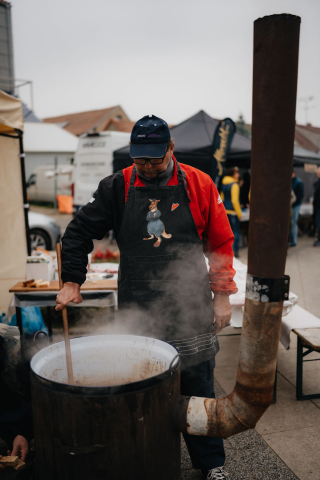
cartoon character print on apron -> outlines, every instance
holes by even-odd
[[[133,169],[118,242],[120,253],[119,280],[119,314],[125,316],[126,325],[131,327],[130,333],[154,337],[171,343],[183,354],[182,366],[194,365],[213,358],[220,348],[212,324],[213,313],[212,297],[202,243],[189,206],[189,195],[185,173],[176,162],[179,185],[169,186],[147,185],[143,187],[135,187],[136,167]]]

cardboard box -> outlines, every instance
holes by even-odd
[[[52,259],[51,256],[48,262],[49,263],[28,263],[26,264],[26,268],[27,280],[32,279],[36,280],[41,278],[45,281],[50,281],[54,279],[54,264]],[[27,259],[32,259],[38,257],[27,257]],[[48,260],[48,257],[45,259]]]

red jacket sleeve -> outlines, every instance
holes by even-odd
[[[233,253],[232,246],[234,238],[225,209],[220,197],[217,189],[212,181],[207,183],[207,199],[204,214],[206,221],[206,227],[203,234],[204,252],[209,261],[209,277],[212,291],[217,294],[228,295],[236,293],[238,290],[233,279],[236,272],[233,268]]]

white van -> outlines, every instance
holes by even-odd
[[[73,165],[68,165],[58,166],[55,172],[55,166],[50,164],[37,167],[30,176],[27,182],[27,193],[30,201],[50,202],[54,202],[55,198],[55,174],[57,174],[57,188],[56,193],[59,195],[72,195],[72,175]]]
[[[130,137],[130,133],[109,131],[93,134],[87,134],[79,138],[78,147],[75,156],[73,166],[73,186],[74,190],[73,207],[74,214],[78,211],[80,207],[88,203],[97,188],[100,181],[113,173],[113,152],[118,149],[123,147],[129,144]]]

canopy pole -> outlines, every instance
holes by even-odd
[[[31,248],[29,232],[29,222],[28,218],[29,206],[27,195],[26,179],[25,174],[25,155],[23,147],[23,135],[20,130],[16,130],[19,139],[20,159],[21,172],[22,184],[23,200],[24,208],[25,228],[26,232],[27,248],[28,256],[32,255],[31,254]]]

